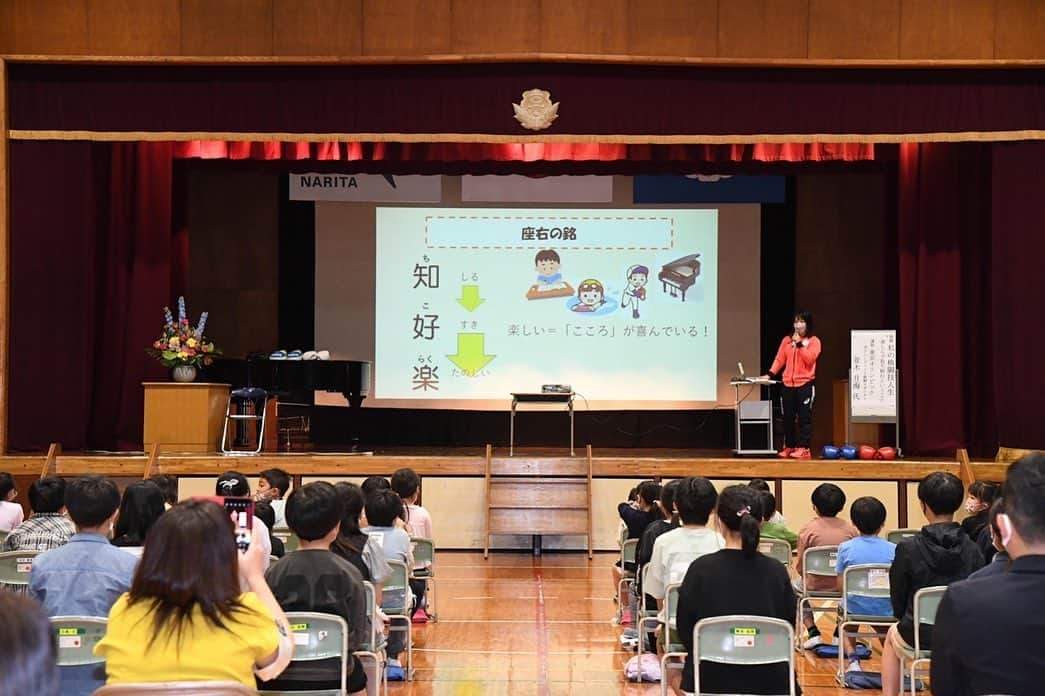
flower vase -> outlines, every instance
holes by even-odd
[[[193,365],[177,365],[172,370],[172,378],[174,382],[185,383],[189,383],[194,381],[197,375],[197,368]]]

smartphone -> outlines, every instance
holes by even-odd
[[[254,499],[247,497],[198,496],[202,499],[211,500],[223,505],[233,523],[236,543],[240,551],[244,552],[248,550],[251,542],[254,516]]]

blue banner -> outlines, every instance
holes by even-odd
[[[779,175],[641,175],[633,177],[633,202],[637,204],[720,203],[784,203],[786,195],[786,177]]]

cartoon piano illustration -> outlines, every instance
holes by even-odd
[[[664,265],[658,275],[658,279],[662,282],[662,291],[673,297],[678,297],[681,291],[681,301],[685,302],[686,291],[693,285],[700,272],[701,264],[699,258],[701,254],[690,254]]]

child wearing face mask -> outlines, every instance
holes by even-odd
[[[964,505],[965,511],[970,514],[961,522],[961,526],[970,539],[977,540],[982,533],[988,523],[989,510],[1000,490],[1000,483],[979,480],[974,482],[969,486],[968,493]]]

